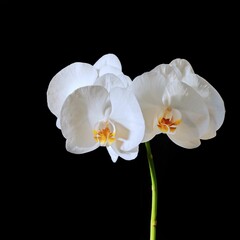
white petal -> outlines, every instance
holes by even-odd
[[[152,72],[161,73],[159,74],[163,75],[167,82],[170,79],[177,79],[177,75],[173,68],[168,64],[161,64],[159,65],[152,70],[150,71]]]
[[[117,87],[123,87],[121,88],[125,87],[124,84],[121,79],[120,79],[116,76],[112,74],[106,74],[101,77],[100,77],[96,80],[94,85],[98,85],[104,87],[109,93],[111,89]]]
[[[173,70],[169,64],[161,64],[157,66],[150,71],[153,72],[160,72],[165,75],[167,75],[173,71]]]
[[[108,119],[109,113],[111,110],[111,105],[109,99],[109,95],[105,88],[98,86],[89,86],[75,90],[66,100],[63,105],[61,113],[61,126],[62,132],[64,136],[67,140],[67,147],[71,152],[82,153],[86,152],[91,151],[96,148],[96,142],[93,136],[93,131],[95,126],[99,121]]]
[[[140,147],[136,147],[132,149],[129,151],[122,151],[120,146],[117,145],[120,144],[121,146],[121,142],[116,141],[111,147],[112,147],[112,151],[116,152],[114,153],[116,154],[122,158],[126,160],[133,160],[138,156],[139,148]]]
[[[176,72],[178,76],[182,76],[187,75],[191,73],[194,73],[193,69],[191,65],[187,60],[178,58],[174,60],[169,64],[169,65],[174,68],[174,69]]]
[[[49,84],[47,92],[47,100],[48,106],[52,113],[58,117],[60,116],[60,112],[63,104],[65,100],[68,96],[70,94],[75,90],[80,87],[93,84],[97,77],[97,71],[90,65],[86,63],[74,63],[64,68],[60,71],[54,76]]]
[[[102,86],[107,89],[108,92],[113,88],[117,87],[126,88],[132,83],[131,79],[127,76],[123,74],[117,76],[113,74],[106,74],[100,77],[95,81],[94,85],[97,85]]]
[[[224,103],[221,97],[214,87],[210,84],[204,79],[196,74],[194,74],[194,72],[189,62],[183,59],[174,59],[170,64],[173,68],[174,66],[175,71],[179,73],[179,77],[181,74],[181,80],[190,86],[202,97],[206,104],[208,108],[210,116],[210,120],[209,127],[207,131],[203,137],[203,139],[208,139],[213,137],[216,136],[216,131],[220,128],[223,123],[225,116],[225,108]]]
[[[187,124],[184,122],[182,122],[177,128],[175,134],[169,134],[168,137],[176,144],[184,148],[185,148],[189,149],[198,147],[201,143],[199,138],[198,135],[199,135],[197,129],[189,124]]]
[[[182,121],[189,125],[194,126],[198,129],[198,138],[201,138],[206,132],[208,128],[209,124],[209,114],[208,109],[201,96],[198,94],[190,87],[186,84],[176,80],[169,82],[166,88],[163,96],[163,100],[166,105],[172,107],[170,108],[176,109],[180,111],[182,115]]]
[[[158,116],[160,111],[164,108],[162,100],[162,96],[167,83],[166,79],[158,72],[149,72],[135,78],[132,83],[131,87],[139,103],[144,117],[145,123],[145,134],[143,140],[143,142],[149,141],[154,137],[156,133],[155,128],[155,120]]]
[[[94,143],[96,144],[85,148],[84,147],[80,147],[76,146],[76,142],[72,139],[67,139],[66,142],[66,147],[67,151],[68,151],[74,154],[81,154],[89,152],[94,150],[98,148],[99,146],[100,145],[96,142]]]
[[[160,105],[148,105],[146,102],[145,104],[142,100],[141,105],[141,107],[145,121],[145,133],[142,142],[146,142],[151,140],[155,135],[159,133],[159,132],[156,128],[156,119],[157,119],[159,115],[160,109],[163,109],[162,104]]]
[[[125,88],[130,86],[132,83],[132,81],[130,77],[126,75],[122,74],[119,74],[121,75],[117,75],[119,76],[117,77],[121,79],[123,84]]]
[[[122,68],[121,64],[119,60],[115,55],[111,54],[107,54],[100,58],[94,65],[94,66],[98,71],[98,73],[99,77],[104,76],[102,75],[110,73],[115,75],[121,79],[123,83],[124,87],[125,87],[129,86],[132,82],[130,78],[122,73]]]
[[[56,126],[60,129],[61,129],[60,118],[58,118],[56,122]]]
[[[105,66],[111,66],[116,68],[120,70],[121,72],[122,70],[122,68],[121,63],[116,55],[112,54],[105,54],[107,55],[103,55],[93,66],[98,70],[99,70]]]
[[[194,72],[189,62],[184,59],[174,59],[170,64],[170,65],[174,70],[178,76],[179,80],[184,82],[193,88],[203,97],[205,97],[209,95],[208,83],[199,81],[199,79],[197,75]]]
[[[111,73],[117,76],[123,73],[122,72],[119,68],[117,68],[112,66],[106,65],[107,66],[102,66],[104,67],[100,68],[98,75],[99,73],[99,77],[103,76],[104,74]]]
[[[194,72],[189,62],[184,59],[174,59],[169,65],[173,68],[177,75],[179,80],[186,83],[188,85],[195,89],[202,97],[205,97],[209,95],[209,92],[208,85],[200,82],[198,77]]]
[[[197,76],[199,80],[200,86],[208,86],[209,94],[203,98],[208,107],[209,112],[210,116],[210,120],[211,122],[209,131],[215,131],[219,129],[223,123],[225,116],[225,108],[223,100],[220,95],[214,87],[203,78],[197,75]]]
[[[140,144],[142,140],[144,135],[145,127],[144,121],[140,107],[134,95],[130,89],[120,88],[113,88],[110,93],[110,98],[112,106],[112,111],[110,117],[114,123],[116,128],[116,139],[121,139],[122,143],[121,150],[124,151],[128,151],[134,148]]]
[[[108,152],[111,157],[112,161],[115,163],[117,160],[119,155],[115,152],[111,146],[108,146],[107,149]]]
[[[210,118],[209,126],[205,134],[204,133],[202,137],[201,135],[201,139],[205,140],[213,138],[216,136],[216,131],[215,124],[212,118]]]
[[[204,98],[208,97],[210,92],[209,91],[209,84],[206,83],[208,82],[204,82],[200,81],[199,77],[196,74],[190,73],[189,74],[183,75],[182,76],[180,79],[181,81],[185,83],[191,87],[203,98]]]

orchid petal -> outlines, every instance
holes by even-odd
[[[223,123],[225,116],[225,108],[224,103],[221,97],[214,87],[203,78],[196,74],[194,72],[190,64],[187,60],[183,59],[174,59],[170,64],[174,69],[178,75],[181,81],[182,81],[190,86],[202,97],[208,108],[210,117],[210,121],[208,129],[202,138],[203,139],[208,139],[212,138],[216,136],[216,131],[220,128]]]
[[[113,74],[117,76],[123,73],[122,72],[119,68],[117,68],[112,66],[106,65],[99,69],[99,74],[98,72],[99,77],[103,76],[105,74],[109,73]]]
[[[169,64],[176,72],[178,76],[184,76],[189,74],[193,74],[194,73],[193,69],[191,65],[187,60],[178,58],[176,59],[175,59]]]
[[[198,129],[199,138],[205,134],[208,128],[209,124],[209,114],[207,106],[200,95],[196,93],[193,89],[186,84],[179,81],[170,81],[166,88],[163,97],[164,104],[174,109],[176,109],[180,111],[182,115],[182,121],[188,124],[188,125],[195,126],[196,129]]]
[[[109,74],[106,74],[100,77],[95,81],[94,85],[96,85],[103,86],[109,93],[110,91],[110,90],[116,87],[120,87],[124,88],[125,87],[124,84],[121,79],[120,79],[116,76],[113,74],[107,73]]]
[[[111,105],[109,99],[109,95],[106,89],[100,86],[87,86],[76,90],[67,98],[63,105],[61,113],[61,126],[62,132],[64,136],[67,140],[67,150],[76,153],[82,153],[91,151],[98,146],[94,138],[93,133],[95,125],[100,121],[108,119],[111,109]]]
[[[74,63],[64,68],[60,71],[54,76],[49,84],[47,92],[47,100],[48,106],[51,112],[58,117],[60,116],[60,112],[63,104],[68,95],[78,88],[81,87],[93,84],[97,77],[97,73],[95,69],[89,64],[85,63]]]
[[[108,145],[107,150],[110,156],[112,161],[115,163],[117,160],[119,155],[116,153],[112,147],[113,146],[109,146]]]
[[[159,114],[159,113],[164,107],[161,96],[163,95],[165,87],[166,87],[167,83],[166,79],[160,74],[157,72],[148,72],[150,73],[145,73],[135,78],[132,83],[131,87],[139,103],[144,117],[145,123],[145,133],[144,137],[142,141],[145,142],[151,140],[156,134],[155,125],[155,121]]]
[[[153,72],[160,73],[165,79],[167,81],[170,79],[177,79],[177,75],[173,68],[168,64],[161,64],[157,66],[153,69],[150,71]]]
[[[215,131],[219,129],[223,123],[225,116],[225,107],[224,102],[222,98],[215,88],[203,78],[197,75],[200,85],[208,85],[209,92],[208,96],[204,97],[203,98],[203,99],[208,107],[209,112],[210,116],[210,120],[211,122],[209,132],[212,128],[214,132]]]
[[[110,91],[110,98],[112,106],[112,111],[110,115],[111,121],[113,121],[116,128],[117,129],[116,134],[116,139],[121,139],[122,143],[120,150],[125,151],[129,151],[134,148],[140,144],[144,135],[145,126],[144,121],[141,110],[137,101],[134,95],[130,89],[119,88],[115,88]]]
[[[113,149],[111,150],[115,152],[115,154],[116,154],[122,158],[126,160],[132,160],[136,158],[138,154],[139,151],[139,147],[138,146],[134,148],[129,151],[122,151],[121,148],[121,142],[117,141],[110,147]],[[120,147],[119,145],[120,143]],[[108,150],[109,152],[109,149]]]
[[[118,78],[120,78],[125,88],[129,87],[132,83],[132,81],[130,77],[126,75],[123,74],[123,73],[119,75],[118,74]]]
[[[117,56],[113,54],[105,54],[107,55],[103,55],[93,66],[98,70],[99,70],[104,67],[106,66],[110,66],[120,70],[121,72],[122,70],[122,68],[121,63]]]
[[[184,148],[190,149],[198,147],[201,143],[199,138],[199,134],[197,130],[198,129],[194,127],[196,126],[192,126],[189,124],[184,123],[186,122],[182,122],[178,127],[175,133],[176,134],[168,134],[168,137],[176,144]]]

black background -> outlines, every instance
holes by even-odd
[[[236,191],[234,186],[237,177],[234,173],[236,155],[233,153],[236,141],[232,140],[237,128],[237,122],[232,102],[235,79],[231,74],[237,70],[233,65],[233,56],[237,54],[235,22],[234,16],[224,17],[234,9],[220,8],[211,9],[204,5],[200,12],[199,5],[191,6],[192,11],[180,11],[177,6],[173,13],[173,6],[159,8],[153,5],[143,10],[125,8],[121,10],[116,6],[94,13],[99,7],[93,4],[93,6],[73,6],[63,9],[35,6],[30,6],[30,10],[1,6],[2,15],[1,19],[2,33],[3,70],[7,73],[7,81],[9,98],[2,107],[13,116],[5,119],[10,126],[5,139],[6,145],[3,150],[7,166],[3,168],[4,177],[3,188],[6,201],[4,208],[7,212],[5,224],[9,227],[8,234],[33,239],[37,238],[90,239],[149,239],[149,226],[151,206],[151,186],[145,148],[143,144],[140,145],[139,157],[131,162],[119,158],[116,164],[112,162],[104,147],[83,155],[75,155],[67,152],[65,148],[65,139],[55,125],[55,116],[47,109],[46,93],[48,85],[54,75],[64,67],[76,61],[93,64],[104,54],[113,53],[119,57],[123,67],[123,72],[132,79],[162,63],[168,63],[176,58],[185,58],[190,62],[195,72],[206,79],[220,94],[225,102],[226,118],[214,139],[203,141],[199,148],[191,150],[180,148],[169,140],[166,135],[159,135],[151,141],[152,150],[156,167],[159,188],[157,239],[165,240],[178,239],[207,239],[228,238],[235,227],[230,215],[235,211],[233,207]]]

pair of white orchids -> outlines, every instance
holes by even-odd
[[[66,148],[70,153],[81,154],[95,150],[100,146],[105,146],[110,155],[113,162],[117,161],[118,157],[131,161],[137,157],[140,143],[148,142],[158,134],[164,133],[177,145],[189,149],[198,147],[203,139],[209,139],[216,136],[216,132],[223,123],[225,115],[225,109],[223,100],[215,88],[199,75],[195,74],[189,62],[183,59],[175,59],[169,64],[160,64],[152,70],[141,75],[132,80],[122,72],[122,67],[118,57],[113,54],[105,54],[93,66],[87,63],[77,62],[66,67],[56,74],[50,82],[47,92],[47,100],[49,109],[57,118],[57,127],[61,129],[63,135],[66,139]]]

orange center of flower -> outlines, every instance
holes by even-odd
[[[115,135],[116,135],[115,126],[109,121],[105,122],[101,121],[96,125],[96,129],[93,130],[93,133],[95,141],[100,143],[101,146],[108,146],[110,145],[116,140]]]
[[[174,111],[170,108],[167,108],[164,112],[163,117],[162,115],[159,119],[158,117],[158,123],[157,125],[161,132],[166,133],[174,133],[176,131],[177,127],[181,122],[181,119],[180,114],[176,109],[176,112],[172,112]]]

